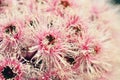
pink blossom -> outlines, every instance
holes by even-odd
[[[104,39],[100,39],[93,36],[91,35],[93,34],[89,35],[90,34],[89,31],[85,32],[87,33],[82,33],[82,37],[78,37],[78,54],[80,55],[76,56],[75,61],[76,62],[73,66],[72,68],[78,73],[81,74],[83,74],[83,76],[89,76],[86,78],[96,79],[102,77],[103,73],[106,74],[104,73],[108,74],[106,73],[110,71],[109,70],[110,68],[108,67],[112,66],[106,62],[99,61],[99,57],[101,56],[102,57],[101,53],[102,54],[107,53],[103,51],[104,46],[108,46],[106,45],[103,46],[103,44],[109,42],[109,40],[105,41],[107,42],[101,42],[105,40]],[[100,31],[98,30],[96,29],[96,31]],[[91,29],[87,29],[89,30]],[[99,34],[100,36],[100,33]]]
[[[3,80],[10,79],[21,80],[22,78],[23,72],[22,68],[21,63],[20,64],[17,60],[6,58],[8,59],[3,59],[0,64],[0,79]]]
[[[23,27],[22,29],[23,25],[22,22],[18,20],[19,21],[13,21],[9,22],[6,24],[1,26],[1,34],[2,42],[0,48],[3,53],[8,53],[9,51],[13,53],[13,51],[11,51],[15,49],[12,48],[17,48],[17,47],[19,43],[22,39],[23,31],[22,32]],[[11,48],[6,48],[9,47]]]
[[[59,16],[59,14],[62,18],[66,12],[65,10],[68,6],[69,7],[73,8],[77,6],[78,5],[76,5],[74,0],[73,1],[69,0],[56,0],[48,1],[50,0],[45,0],[45,1],[48,5],[48,6],[45,10],[46,12],[50,12],[54,14]]]
[[[39,80],[107,80],[112,74],[119,69],[114,69],[116,66],[110,66],[116,64],[116,61],[119,61],[119,56],[116,54],[119,53],[119,47],[115,45],[116,41],[117,34],[112,34],[111,28],[119,26],[119,17],[116,13],[119,9],[114,9],[113,6],[108,3],[107,4],[107,0],[51,0],[0,0],[0,80]],[[115,36],[113,39],[113,35]],[[113,72],[112,71],[113,68]]]
[[[61,43],[62,45],[62,38],[64,38],[64,35],[60,34],[62,33],[56,29],[52,28],[49,29],[48,27],[48,30],[41,30],[41,32],[36,36],[38,36],[39,44],[39,49],[43,51],[41,52],[48,53],[46,54],[50,55],[48,54],[53,55],[53,53],[57,53],[55,52],[61,50],[62,46]]]

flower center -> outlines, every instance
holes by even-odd
[[[12,70],[9,66],[4,67],[4,70],[1,72],[5,79],[7,79],[14,78],[17,74],[13,72],[13,68]]]
[[[69,56],[65,56],[66,61],[70,64],[73,65],[71,64],[75,64],[75,59],[74,58]]]
[[[68,1],[61,1],[61,6],[62,4],[65,8],[69,6],[70,5]]]
[[[11,25],[7,27],[5,31],[7,34],[11,34],[16,33],[16,27],[12,25]]]
[[[78,34],[81,34],[81,26],[79,25],[77,26],[71,26],[75,32],[76,36]]]
[[[55,37],[50,34],[51,35],[46,36],[46,37],[48,41],[48,45],[52,44],[52,46],[55,42]]]

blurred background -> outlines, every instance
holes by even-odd
[[[118,5],[120,5],[120,0],[112,0],[112,3]]]

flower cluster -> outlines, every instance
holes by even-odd
[[[110,62],[110,57],[109,55],[114,53],[112,50],[114,46],[111,31],[112,23],[110,19],[112,19],[117,9],[115,10],[111,8],[111,5],[107,4],[107,0],[96,1],[98,0],[0,0],[0,80],[108,80],[108,76],[109,76],[112,70],[112,65]]]

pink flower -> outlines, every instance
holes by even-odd
[[[107,5],[101,1],[102,4],[98,4],[100,5],[96,4],[97,2],[98,1],[94,1],[91,6],[90,10],[91,18],[90,16],[91,21],[95,21],[99,20],[101,15],[105,13],[103,12],[107,12],[109,9],[108,5]]]
[[[111,65],[107,62],[105,62],[103,58],[103,60],[100,59],[100,57],[104,57],[104,55],[101,55],[107,52],[105,51],[104,50],[105,46],[106,46],[108,45],[103,45],[106,43],[110,41],[111,40],[107,40],[105,39],[110,39],[109,38],[109,36],[105,36],[107,34],[103,32],[102,31],[100,32],[98,31],[100,30],[94,27],[94,29],[98,35],[93,33],[92,32],[92,28],[90,29],[91,28],[87,29],[90,30],[85,33],[82,33],[82,37],[78,37],[78,43],[76,40],[76,42],[78,46],[78,54],[75,59],[75,64],[72,66],[73,70],[74,70],[85,78],[85,80],[90,79],[97,79],[103,76],[103,74],[107,74],[110,70]],[[104,33],[104,38],[102,35],[101,37],[99,36],[103,34]],[[106,41],[103,41],[105,40],[106,40]],[[95,36],[96,35],[98,36]]]
[[[64,37],[64,36],[59,30],[59,28],[57,31],[57,29],[53,27],[54,28],[45,28],[47,29],[40,28],[42,29],[38,35],[37,34],[38,38],[37,37],[39,44],[38,42],[39,46],[39,50],[43,53],[48,55],[52,55],[56,53],[57,52],[61,51],[62,45],[62,40]]]
[[[68,34],[67,36],[71,37],[70,36],[73,38],[73,36],[76,37],[76,40],[78,36],[82,37],[82,34],[87,32],[88,28],[88,24],[85,22],[84,21],[82,18],[82,17],[75,15],[67,15],[63,18],[65,19],[65,23],[64,26],[66,27]]]
[[[4,35],[10,38],[11,37],[12,37],[17,40],[18,39],[22,38],[21,37],[23,26],[24,26],[22,21],[18,19],[16,20],[12,20],[11,22],[5,23],[7,24],[0,26],[2,27],[2,31],[3,35]],[[16,18],[15,17],[15,19],[16,19]]]
[[[112,9],[112,6],[107,5],[106,0],[49,0],[0,0],[0,60],[0,80],[103,80],[107,79],[108,75],[107,74],[111,73],[111,66],[108,60],[112,60],[110,61],[113,62],[112,55],[117,55],[113,53],[119,52],[115,48],[114,43],[114,39],[112,43],[111,36],[108,29],[113,26],[118,26],[116,22],[120,21],[116,19],[117,15],[113,13],[118,9]],[[23,70],[26,73],[23,76]]]
[[[76,5],[74,0],[70,1],[72,0],[55,0],[49,1],[51,0],[45,0],[45,1],[47,4],[48,5],[46,9],[42,9],[45,10],[47,12],[51,12],[51,13],[59,16],[59,14],[62,18],[66,12],[65,8],[66,10],[68,7],[73,8],[77,6],[78,5]]]
[[[15,59],[5,58],[7,59],[3,59],[0,63],[0,79],[3,80],[11,79],[18,80],[22,80],[22,77],[23,73],[21,64],[16,60]]]
[[[23,24],[21,20],[20,22],[19,18],[17,21],[14,21],[14,20],[10,22],[9,22],[6,24],[1,26],[1,32],[0,30],[1,34],[2,35],[0,35],[2,39],[2,42],[0,48],[3,53],[4,50],[4,53],[11,51],[10,53],[13,52],[13,45],[15,49],[16,48],[19,48],[17,46],[22,39],[23,32],[22,28],[23,30]],[[8,47],[10,48],[7,48]]]
[[[88,54],[85,55],[81,54],[80,55],[76,57],[75,62],[76,62],[73,67],[72,67],[74,71],[75,71],[80,75],[82,75],[82,78],[86,79],[84,80],[90,79],[94,79],[92,80],[96,79],[95,80],[100,78],[104,79],[102,77],[106,78],[108,76],[104,76],[104,75],[108,74],[111,70],[111,65],[103,60],[100,60],[99,57],[94,57]]]
[[[41,25],[41,28],[37,35],[35,39],[36,39],[37,43],[36,47],[37,46],[38,46],[38,50],[37,54],[41,56],[41,59],[43,59],[43,63],[40,65],[43,65],[41,69],[44,69],[44,67],[48,68],[44,70],[47,71],[45,70],[49,70],[51,71],[53,67],[53,71],[54,69],[56,70],[63,71],[63,72],[64,74],[64,70],[63,69],[65,68],[66,69],[65,65],[66,66],[69,64],[64,60],[64,56],[66,55],[67,50],[68,49],[64,46],[67,45],[67,41],[64,34],[62,34],[66,32],[64,32],[64,28],[60,27],[48,27],[50,28],[46,27],[42,27]],[[67,67],[67,68],[71,68],[69,67]],[[63,32],[60,31],[62,30]]]

